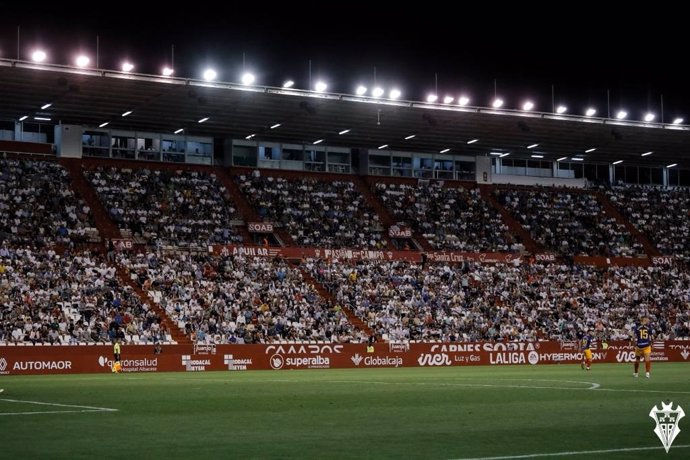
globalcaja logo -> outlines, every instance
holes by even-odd
[[[649,415],[656,423],[655,432],[661,441],[667,453],[668,453],[675,438],[680,432],[679,421],[686,415],[680,405],[673,409],[673,401],[666,405],[662,400],[660,409],[655,406],[651,409]]]
[[[364,358],[358,353],[357,353],[351,357],[352,362],[356,365],[354,366],[359,366]]]

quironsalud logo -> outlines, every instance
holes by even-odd
[[[655,406],[651,409],[649,415],[656,423],[654,431],[661,441],[667,453],[668,453],[675,438],[680,433],[679,422],[685,415],[684,411],[679,404],[674,410],[672,402],[665,404],[662,400],[660,409]]]

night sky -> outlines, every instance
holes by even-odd
[[[257,83],[278,86],[287,78],[294,79],[298,88],[307,88],[309,59],[312,63],[312,79],[324,78],[331,91],[352,93],[359,82],[372,89],[375,67],[379,86],[400,88],[405,99],[421,100],[435,88],[435,73],[438,77],[439,96],[469,94],[473,105],[487,106],[493,97],[495,78],[506,108],[517,108],[528,98],[536,102],[536,110],[551,111],[551,86],[555,84],[556,104],[565,103],[571,113],[582,113],[588,104],[597,107],[599,115],[606,116],[606,93],[610,89],[611,113],[625,107],[630,118],[639,120],[647,109],[660,114],[660,98],[663,93],[666,122],[678,115],[690,120],[690,89],[684,68],[688,65],[687,37],[683,14],[648,6],[645,10],[629,7],[606,11],[598,4],[554,2],[551,12],[521,4],[508,8],[494,4],[466,11],[463,2],[453,9],[420,2],[420,7],[398,7],[395,13],[387,13],[394,7],[373,7],[373,3],[301,2],[275,8],[269,3],[248,7],[229,2],[223,11],[188,1],[186,7],[156,14],[137,12],[136,6],[126,2],[92,3],[88,9],[76,10],[58,6],[36,8],[26,1],[7,7],[0,18],[0,57],[16,58],[17,25],[21,27],[20,51],[22,59],[29,59],[30,51],[39,44],[48,51],[50,63],[72,63],[79,48],[95,59],[96,35],[100,41],[100,67],[118,69],[125,56],[133,62],[138,72],[156,73],[171,60],[171,44],[175,46],[175,76],[199,78],[207,66],[217,69],[221,81],[238,81],[242,71],[242,54],[246,55],[246,69],[256,73]]]

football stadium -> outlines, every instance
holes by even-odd
[[[690,360],[690,126],[677,114],[649,111],[638,116],[614,106],[568,107],[554,99],[545,107],[529,100],[505,103],[495,87],[491,100],[436,91],[423,98],[406,97],[398,87],[365,82],[348,92],[335,91],[309,70],[309,81],[268,85],[244,69],[237,81],[208,67],[199,79],[178,74],[172,64],[158,73],[139,72],[132,62],[110,70],[87,54],[59,63],[40,47],[0,58],[0,427],[3,457],[12,458],[300,458],[521,459],[538,458],[687,459],[690,452]]]

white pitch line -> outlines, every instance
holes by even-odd
[[[59,407],[86,409],[93,411],[98,411],[111,412],[118,411],[118,409],[99,407],[79,405],[64,404],[34,401],[25,400],[5,399],[0,399],[0,401],[40,405]]]
[[[599,450],[577,451],[572,451],[548,453],[544,453],[504,456],[482,457],[465,458],[453,459],[456,460],[504,460],[525,459],[545,457],[558,457],[569,456],[588,455],[612,453],[657,450],[663,450],[663,446],[656,446],[652,447],[638,447],[630,448],[608,449]],[[677,449],[690,448],[690,445],[677,445],[670,448],[672,449]]]
[[[54,414],[77,413],[88,413],[105,412],[116,411],[116,409],[112,409],[107,411],[99,410],[84,409],[82,410],[73,410],[51,411],[24,412],[0,413],[0,416],[30,415]]]

